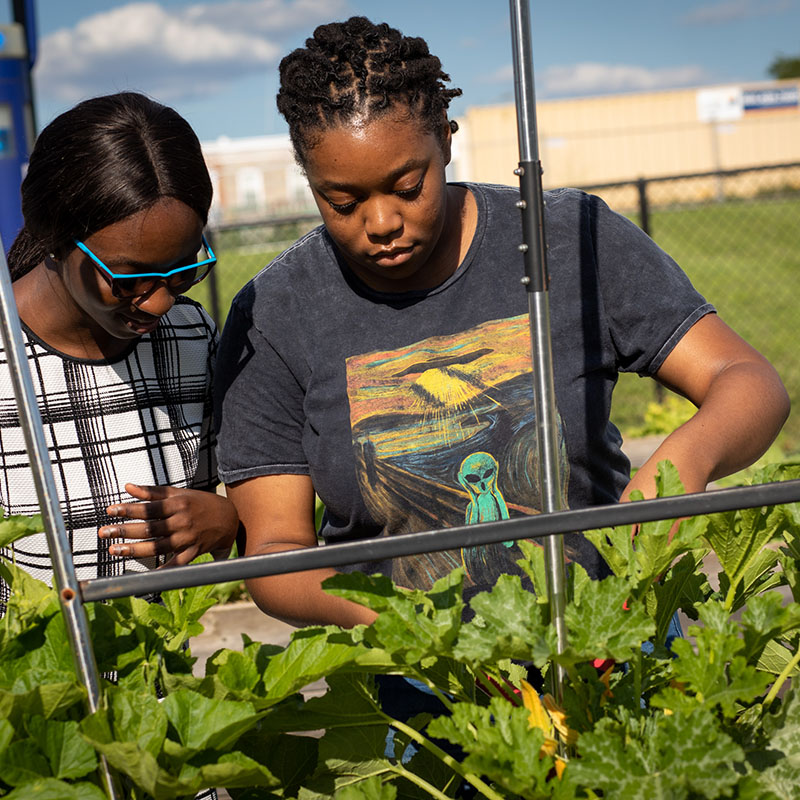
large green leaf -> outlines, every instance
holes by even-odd
[[[578,759],[569,761],[566,774],[592,792],[603,791],[603,796],[628,800],[652,800],[656,798],[717,798],[727,796],[740,777],[733,766],[744,759],[743,751],[721,729],[719,724],[709,712],[699,709],[691,716],[677,715],[656,717],[640,732],[609,718],[600,721],[594,731],[582,734],[578,743]]]
[[[616,577],[629,579],[635,582],[634,596],[642,596],[680,555],[701,546],[701,538],[705,532],[706,517],[695,517],[682,521],[675,529],[676,521],[672,519],[654,521],[641,523],[634,538],[631,525],[585,532],[585,536],[594,544],[609,565]],[[669,461],[659,462],[656,480],[657,497],[677,496],[685,493],[677,470]],[[642,492],[634,492],[631,498],[634,502],[643,498]]]
[[[52,776],[61,779],[73,779],[83,777],[94,771],[98,765],[94,749],[78,735],[78,723],[74,721],[60,721],[48,720],[36,715],[28,721],[27,727],[33,740],[37,743],[38,747],[48,760]]]
[[[518,576],[502,575],[491,591],[479,593],[471,599],[470,606],[476,616],[469,623],[462,625],[457,643],[453,649],[453,656],[477,668],[483,665],[492,665],[501,659],[510,658],[533,662],[539,667],[545,666],[550,655],[556,650],[555,630],[544,623],[538,608],[535,596],[524,588]]]
[[[354,645],[352,635],[333,626],[328,627],[306,628],[294,632],[290,641],[286,648],[270,658],[263,673],[264,694],[275,702],[279,701],[325,676],[345,666],[355,666],[360,656],[369,654],[364,647]]]
[[[584,586],[580,598],[568,605],[565,612],[565,619],[568,630],[568,647],[563,660],[576,661],[611,658],[617,661],[626,661],[639,651],[641,644],[655,634],[655,626],[640,602],[624,608],[631,595],[631,585],[627,580],[612,576],[601,581],[592,581]]]
[[[224,686],[234,695],[245,699],[255,694],[261,677],[260,672],[251,655],[246,653],[232,650],[221,650],[216,653],[206,663],[206,675],[215,675]]]
[[[307,776],[313,772],[317,765],[318,747],[318,740],[315,736],[266,733],[260,726],[247,732],[237,743],[237,748],[246,755],[262,764],[276,777],[282,796],[293,797]],[[235,792],[230,784],[225,785],[235,799],[244,793]]]
[[[164,707],[153,694],[129,691],[115,686],[106,692],[107,707],[84,719],[81,724],[82,733],[94,742],[110,743],[114,741],[132,743],[142,750],[148,752],[156,759],[162,750],[167,731],[168,722]]]
[[[800,627],[800,604],[794,603],[784,607],[784,597],[779,592],[768,592],[751,598],[740,618],[744,634],[745,645],[743,653],[749,663],[754,664],[759,660],[764,649],[771,640],[781,637]]]
[[[6,547],[16,541],[26,536],[44,531],[44,524],[41,515],[37,515],[30,517],[18,515],[0,516],[0,547]]]
[[[708,516],[708,526],[705,537],[719,559],[724,575],[720,576],[721,585],[725,585],[727,607],[732,610],[739,584],[747,577],[750,586],[747,592],[740,592],[738,606],[747,599],[748,594],[758,589],[763,576],[769,573],[776,562],[778,554],[776,550],[764,550],[768,543],[783,536],[791,522],[791,513],[784,507],[758,507]],[[759,472],[753,483],[766,479],[775,480],[786,473],[778,469]]]
[[[16,675],[12,673],[8,677],[14,679],[13,685],[7,689],[0,689],[0,718],[10,719],[15,725],[23,715],[38,715],[48,718],[55,716],[83,701],[86,695],[84,688],[78,684],[73,674],[52,670],[31,669]]]
[[[46,757],[32,738],[25,738],[14,741],[0,753],[0,780],[10,786],[19,786],[36,780],[43,777],[52,777],[50,766]]]
[[[702,552],[693,551],[683,555],[675,565],[658,581],[653,584],[651,589],[645,595],[645,604],[649,616],[654,619],[656,626],[655,641],[661,645],[665,642],[673,616],[679,608],[692,608],[696,602],[703,602],[711,592],[706,576],[699,569],[702,563]]]
[[[537,728],[530,729],[529,710],[494,697],[485,708],[466,703],[456,704],[451,717],[440,717],[429,723],[428,730],[431,736],[443,738],[462,748],[468,754],[463,762],[465,769],[478,776],[483,776],[499,786],[524,798],[535,798],[551,796],[547,786],[548,777],[554,766],[553,758],[541,753],[545,735]]]
[[[278,782],[268,769],[257,761],[237,751],[220,754],[209,754],[209,761],[200,765],[189,763],[183,765],[179,778],[182,794],[191,795],[209,787],[222,786],[238,787],[275,786]]]
[[[727,617],[727,613],[719,602],[709,602],[699,610],[704,627],[690,626],[688,633],[695,638],[696,653],[689,639],[675,639],[672,648],[677,657],[673,665],[673,675],[698,702],[708,708],[719,707],[725,717],[736,717],[738,703],[748,703],[763,693],[773,678],[749,665],[741,653],[745,646],[735,623]],[[674,707],[675,696],[668,691],[651,698],[653,706]]]
[[[101,742],[90,740],[94,747],[105,756],[110,766],[119,772],[129,776],[135,784],[157,800],[170,800],[186,795],[179,779],[162,768],[152,754],[141,749],[134,742]]]
[[[167,696],[162,704],[168,719],[174,727],[183,746],[190,750],[198,750],[208,748],[223,750],[229,747],[249,728],[256,724],[260,716],[249,703],[208,698],[188,690],[179,690]]]
[[[260,726],[262,730],[276,731],[290,729],[296,731],[309,731],[339,728],[354,728],[378,725],[386,727],[389,718],[380,711],[377,699],[377,692],[373,678],[368,675],[353,673],[333,674],[326,679],[328,690],[323,696],[309,698],[300,708],[275,709],[265,716]]]
[[[24,570],[0,557],[0,578],[10,586],[11,591],[2,625],[0,629],[0,645],[4,648],[7,642],[32,627],[43,627],[47,618],[57,614],[60,609],[56,592],[44,583],[37,580]]]
[[[299,798],[324,797],[332,797],[347,787],[356,785],[372,777],[391,776],[397,771],[384,755],[387,727],[358,726],[353,728],[332,728],[319,741],[318,767],[314,774],[304,782],[304,788],[299,794]]]
[[[766,644],[756,665],[757,669],[777,675],[780,675],[786,669],[794,654],[793,652],[778,641],[772,640]],[[791,678],[796,676],[800,670],[800,665],[796,665],[790,673]]]
[[[337,792],[337,800],[394,800],[397,796],[397,789],[390,783],[382,782],[379,777],[373,776],[357,784],[344,787]]]
[[[787,696],[783,705],[776,714],[766,716],[764,720],[764,730],[769,739],[769,754],[773,763],[760,771],[752,773],[744,782],[745,788],[741,796],[761,800],[774,797],[780,799],[797,797],[800,772],[800,705],[797,694],[793,692]]]
[[[368,642],[385,650],[396,663],[416,664],[426,657],[437,656],[450,650],[458,634],[463,608],[462,594],[463,572],[458,569],[437,581],[429,591],[409,590],[397,587],[385,576],[368,576],[358,573],[336,575],[323,583],[326,591],[362,604],[378,612],[379,616],[365,634]]]
[[[70,784],[54,778],[41,778],[18,787],[6,796],[4,800],[106,800],[106,794],[97,786],[88,782],[83,782]]]
[[[721,596],[728,598],[726,601],[731,614],[745,606],[753,596],[770,590],[786,583],[786,577],[784,573],[776,568],[781,556],[773,547],[765,547],[761,552],[749,560],[745,569],[738,575],[737,582],[733,588],[728,573],[722,572],[718,575]]]

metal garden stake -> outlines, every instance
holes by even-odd
[[[87,690],[89,711],[94,712],[99,708],[101,695],[99,676],[89,633],[88,624],[54,482],[37,401],[20,332],[21,328],[4,250],[0,240],[0,326],[29,459],[38,497],[53,568],[55,584],[63,614],[77,675]],[[100,773],[108,796],[114,800],[122,797],[105,759],[101,757]]]
[[[544,227],[544,204],[537,136],[529,8],[528,0],[510,0],[515,92],[520,160],[516,173],[519,177],[521,198],[518,204],[522,214],[523,241],[520,245],[524,263],[523,283],[528,293],[532,351],[534,402],[536,420],[542,513],[561,510],[563,505],[559,457],[548,296],[547,251]],[[566,632],[564,616],[566,601],[563,539],[561,535],[546,538],[544,550],[551,618],[557,637],[557,650],[560,654],[566,647]],[[558,702],[562,700],[565,675],[562,667],[556,664],[551,673],[553,694]]]

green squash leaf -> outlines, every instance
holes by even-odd
[[[601,720],[593,731],[582,734],[578,743],[578,758],[570,761],[565,774],[592,792],[603,791],[603,796],[630,800],[651,800],[655,798],[720,797],[727,796],[740,777],[733,766],[744,759],[743,751],[721,729],[720,725],[709,712],[698,709],[690,716],[680,715],[653,717],[642,732],[637,732],[629,726],[608,718]]]
[[[454,657],[471,665],[476,668],[484,664],[491,665],[502,659],[511,658],[526,661],[532,661],[541,668],[556,649],[555,630],[543,622],[533,595],[523,587],[519,576],[501,575],[491,591],[479,593],[472,598],[470,605],[476,616],[468,623],[463,625],[453,652]]]
[[[21,786],[5,796],[5,800],[63,800],[106,800],[106,794],[97,786],[88,782],[74,783],[70,784],[54,778],[41,778]]]
[[[78,722],[46,720],[39,716],[33,716],[26,725],[32,738],[49,761],[51,774],[58,779],[73,779],[83,777],[94,771],[98,765],[95,752],[91,746],[78,735]]]
[[[547,783],[554,766],[553,758],[541,752],[545,737],[542,731],[530,727],[528,710],[498,698],[492,698],[488,707],[484,708],[465,703],[456,704],[451,717],[440,717],[429,723],[428,730],[431,736],[446,739],[462,748],[468,754],[462,763],[468,771],[476,775],[483,776],[504,789],[527,798],[550,796]]]

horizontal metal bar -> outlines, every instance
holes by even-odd
[[[329,567],[336,567],[403,556],[527,538],[535,539],[570,532],[755,507],[776,505],[800,501],[800,480],[788,481],[663,498],[556,512],[495,522],[400,535],[228,560],[85,581],[80,584],[83,600],[91,601],[157,592],[180,588]]]
[[[790,163],[772,164],[700,172],[648,177],[644,176],[616,182],[588,184],[576,187],[585,191],[614,188],[621,188],[629,186],[634,186],[641,180],[650,183],[668,182],[679,180],[712,177],[730,177],[750,172],[759,172],[800,167],[800,162],[788,162]]]

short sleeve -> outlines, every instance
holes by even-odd
[[[619,371],[651,376],[656,373],[677,343],[696,322],[714,309],[692,285],[689,279],[676,262],[636,225],[621,214],[611,211],[601,199],[587,195],[590,206],[588,220],[602,300],[610,334],[617,356]]]
[[[225,483],[271,474],[310,474],[302,444],[304,421],[303,407],[304,391],[292,371],[254,322],[252,311],[253,289],[246,286],[234,302],[222,333],[214,385],[214,412],[217,435],[217,456],[220,479]]]

